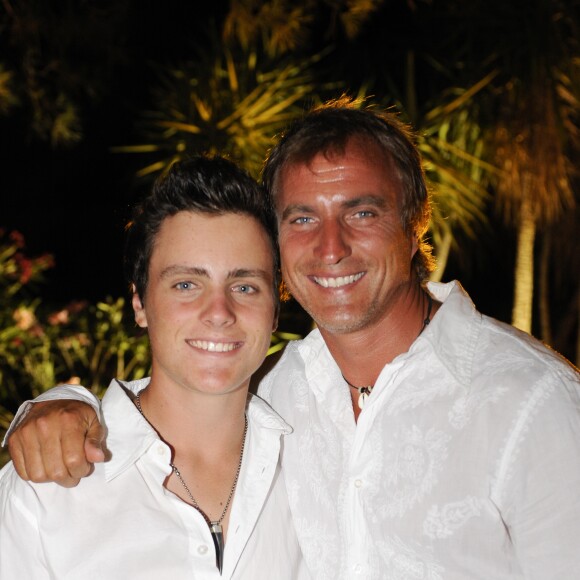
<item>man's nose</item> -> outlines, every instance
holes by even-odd
[[[202,316],[204,322],[213,326],[222,327],[231,325],[236,319],[231,298],[227,293],[221,290],[217,290],[209,293],[205,298],[206,301],[203,309]]]
[[[326,264],[334,264],[339,262],[346,257],[350,256],[352,252],[344,226],[336,221],[325,221],[320,226],[318,234],[316,246],[314,252],[316,257]]]

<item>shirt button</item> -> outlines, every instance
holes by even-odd
[[[360,479],[356,479],[354,482],[355,487],[358,488],[362,487],[362,481]]]
[[[359,564],[358,564],[354,566],[354,570],[355,574],[360,575],[362,571],[362,566]]]
[[[160,444],[157,447],[157,454],[159,455],[163,455],[165,452],[164,446]]]
[[[208,546],[203,544],[199,546],[197,550],[200,555],[205,555],[208,551]]]

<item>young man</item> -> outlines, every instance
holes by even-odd
[[[305,340],[290,344],[275,369],[263,380],[259,391],[295,429],[285,441],[281,462],[293,519],[307,564],[316,579],[427,579],[431,580],[580,579],[580,555],[576,547],[580,531],[580,393],[578,373],[558,356],[527,335],[478,313],[459,284],[424,284],[432,260],[423,239],[430,211],[419,155],[408,134],[393,117],[337,102],[313,111],[291,127],[272,152],[265,166],[264,183],[273,197],[278,217],[283,277],[291,292],[319,325]],[[73,479],[87,472],[82,443],[95,412],[77,405],[66,423],[76,425],[75,450],[61,456],[59,414],[38,409],[11,445],[24,475],[42,478],[57,471]],[[52,435],[39,437],[47,425]],[[42,459],[38,447],[48,450]]]
[[[132,303],[137,325],[148,330],[152,356],[151,378],[128,383],[113,380],[103,400],[103,420],[108,429],[109,461],[95,466],[95,473],[71,491],[54,484],[42,485],[21,481],[10,464],[0,474],[0,578],[100,578],[104,579],[217,578],[308,578],[291,522],[286,492],[279,470],[281,439],[290,429],[261,399],[247,395],[250,377],[264,359],[278,315],[278,265],[275,221],[261,188],[247,175],[225,159],[196,158],[176,164],[155,185],[152,193],[136,211],[127,233],[126,272],[133,289]]]

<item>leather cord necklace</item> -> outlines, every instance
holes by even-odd
[[[220,517],[213,522],[201,508],[195,499],[177,467],[174,463],[170,463],[173,472],[181,483],[189,498],[193,507],[203,516],[210,529],[211,536],[214,543],[216,554],[216,565],[221,575],[223,567],[224,549],[224,542],[222,522],[226,514],[234,494],[237,484],[241,469],[246,437],[248,426],[247,416],[245,416],[245,424],[239,462],[231,489],[224,508]],[[142,409],[139,391],[135,399],[135,403],[137,408],[143,417],[148,420]]]
[[[370,395],[375,385],[369,385],[360,387],[353,385],[342,375],[345,381],[349,387],[358,391],[359,397],[357,402],[359,409],[363,409],[365,405],[366,401]],[[417,336],[420,336],[432,319],[430,319],[433,303],[433,298],[427,293],[425,293],[428,300],[428,304],[426,316],[423,322],[422,328]]]

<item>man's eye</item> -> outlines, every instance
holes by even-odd
[[[373,217],[376,215],[375,212],[368,210],[360,210],[353,215],[358,218],[364,218]]]
[[[234,292],[237,292],[243,294],[252,294],[257,292],[257,290],[255,287],[248,284],[239,284],[233,288]]]
[[[175,289],[187,291],[193,289],[194,286],[192,282],[185,281],[183,282],[179,282],[174,285]]]
[[[313,219],[314,218],[304,216],[300,216],[302,217],[295,218],[289,223],[302,225],[303,224],[312,223]]]

